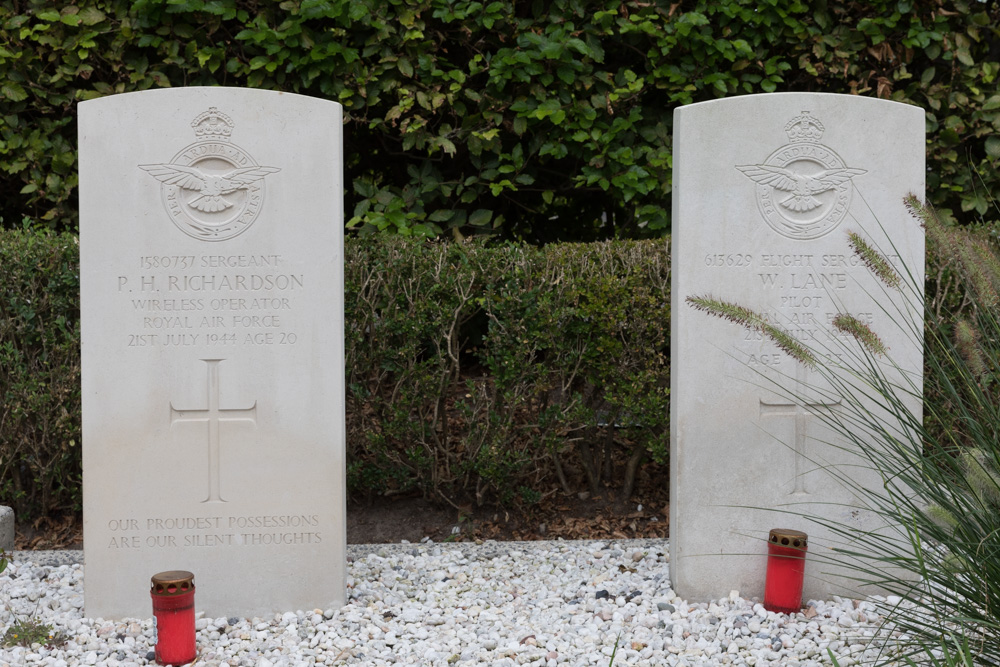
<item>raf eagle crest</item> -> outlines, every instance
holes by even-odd
[[[795,239],[814,239],[829,233],[846,217],[853,194],[853,177],[867,174],[867,170],[850,167],[830,148],[818,143],[825,129],[821,122],[804,110],[801,115],[791,120],[784,128],[791,142],[776,150],[762,164],[736,165],[737,169],[756,183],[758,209],[769,226],[781,235]]]
[[[233,202],[222,197],[241,189],[246,189],[267,175],[281,170],[270,167],[251,167],[233,170],[222,174],[205,173],[194,167],[170,164],[138,165],[165,184],[171,185],[198,193],[197,197],[186,202],[187,206],[204,213],[214,213],[226,210],[234,206]]]
[[[264,196],[264,177],[279,172],[279,168],[258,165],[247,152],[229,140],[235,124],[231,118],[213,106],[195,118],[191,125],[199,141],[183,149],[168,163],[137,165],[161,183],[161,195],[169,217],[182,232],[199,240],[222,241],[237,236],[250,227],[259,214]]]

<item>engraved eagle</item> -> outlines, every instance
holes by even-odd
[[[782,191],[791,192],[791,196],[779,202],[782,206],[796,212],[806,212],[822,206],[822,202],[812,196],[833,189],[854,176],[865,174],[867,170],[847,167],[824,170],[814,174],[800,174],[784,168],[763,164],[738,166],[736,168],[760,185],[770,186]]]
[[[198,192],[199,196],[186,204],[199,211],[209,213],[219,212],[234,206],[233,202],[227,200],[223,196],[248,187],[268,174],[280,171],[279,168],[257,166],[242,168],[219,174],[206,173],[194,167],[172,164],[137,165],[163,183]]]

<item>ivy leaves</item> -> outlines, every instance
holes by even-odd
[[[348,226],[361,234],[389,232],[415,236],[494,234],[537,241],[664,235],[669,227],[672,109],[679,105],[731,95],[789,90],[868,94],[927,108],[929,198],[946,217],[970,222],[990,213],[986,192],[994,191],[1000,140],[1000,95],[996,95],[999,11],[994,5],[962,0],[940,12],[936,2],[879,1],[864,3],[734,0],[679,3],[597,0],[472,1],[468,0],[286,0],[276,4],[244,0],[80,0],[75,3],[0,0],[0,212],[5,226],[19,225],[23,215],[49,227],[76,228],[75,102],[104,95],[165,86],[222,85],[270,88],[333,99],[345,107]]]

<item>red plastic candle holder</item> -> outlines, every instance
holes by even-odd
[[[807,549],[807,535],[803,532],[785,529],[772,529],[769,535],[764,606],[768,611],[792,614],[800,611]]]
[[[156,574],[151,579],[150,591],[156,628],[155,658],[157,663],[163,665],[183,665],[194,661],[196,657],[194,597],[194,574],[186,571],[168,571]]]

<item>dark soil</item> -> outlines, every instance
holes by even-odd
[[[351,544],[398,542],[403,539],[413,542],[429,536],[433,541],[518,540],[665,538],[668,532],[668,466],[647,461],[638,468],[632,498],[620,499],[620,489],[602,487],[596,495],[583,491],[586,485],[581,471],[572,472],[571,466],[566,466],[567,476],[576,487],[571,494],[558,487],[548,490],[536,504],[508,507],[460,505],[455,507],[446,503],[432,503],[417,497],[376,497],[369,504],[363,501],[349,502],[347,536]],[[616,461],[614,468],[620,473],[624,465],[624,459]],[[620,481],[623,477],[619,474],[611,478]]]
[[[613,494],[593,498],[565,497],[552,499],[531,507],[517,510],[497,508],[465,509],[461,511],[449,506],[435,505],[418,498],[388,500],[380,499],[368,506],[361,504],[348,505],[347,543],[355,544],[399,542],[403,539],[414,543],[427,536],[435,541],[508,540],[594,539],[667,537],[668,507],[665,498],[653,499],[651,505],[634,500],[624,506],[608,498]]]

